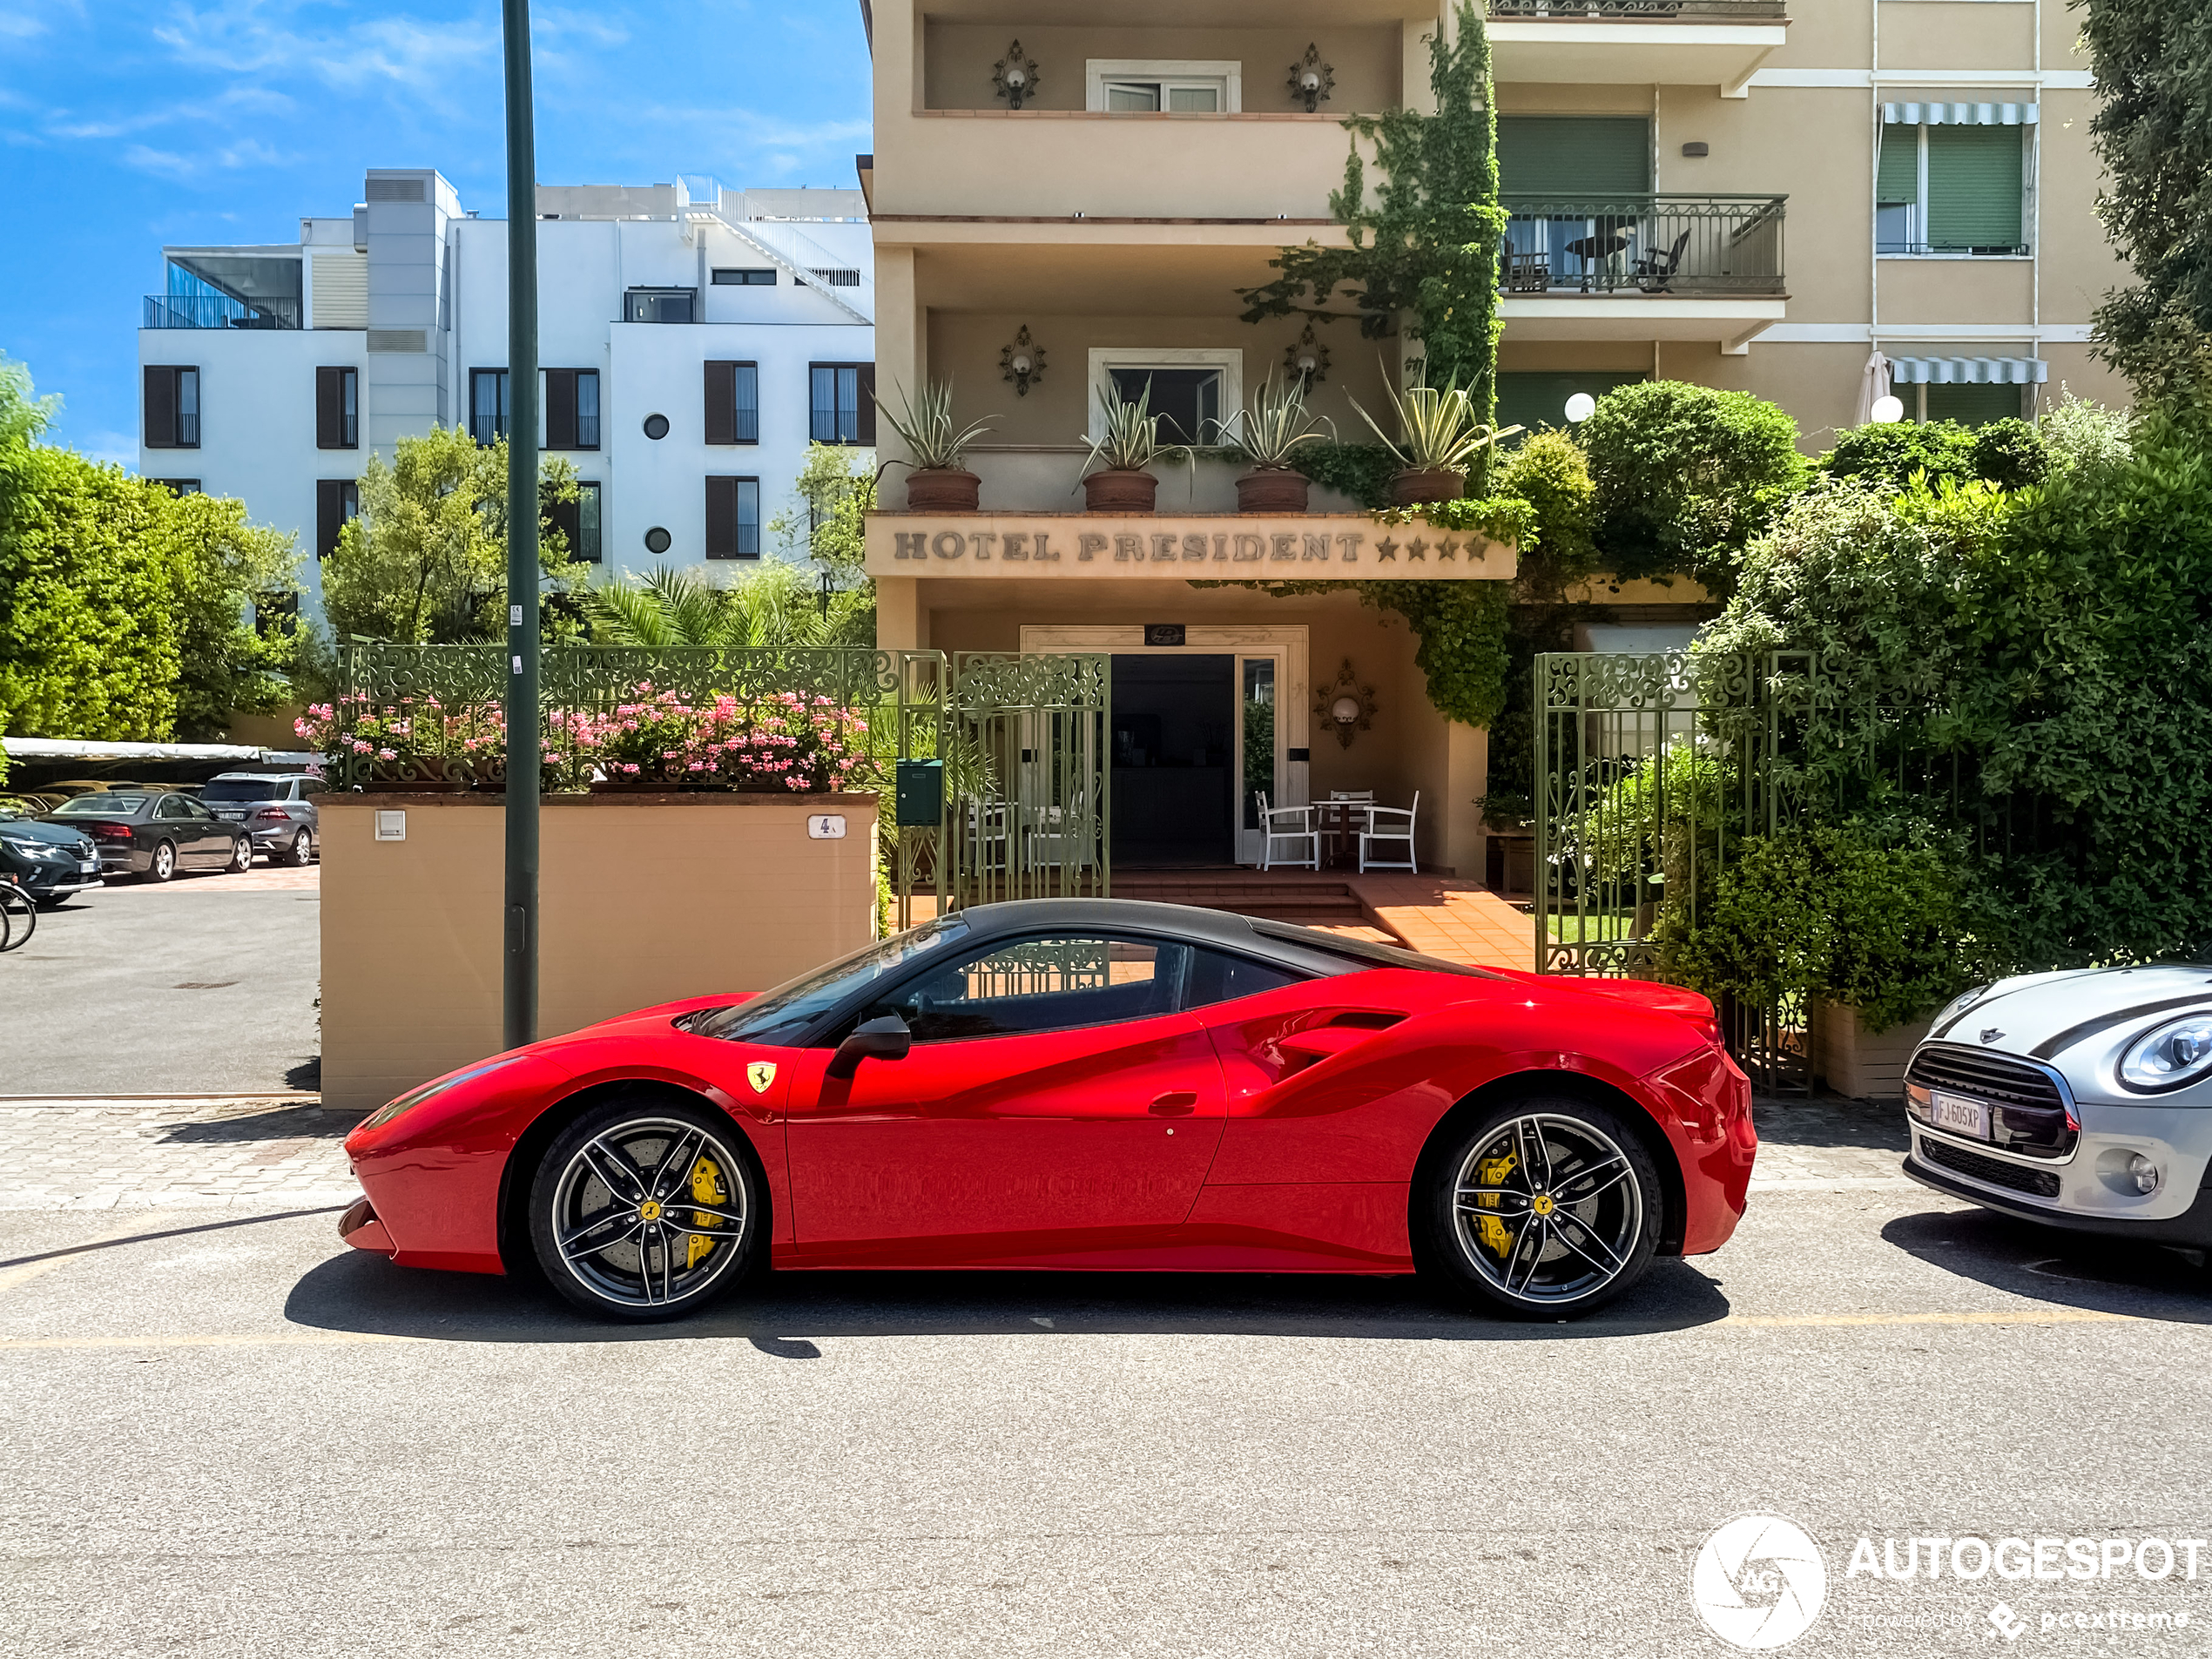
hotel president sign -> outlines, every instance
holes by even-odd
[[[1364,515],[1248,516],[1233,514],[1133,516],[1082,514],[876,514],[867,518],[865,569],[870,576],[1019,579],[1384,580],[1505,580],[1516,574],[1514,548],[1474,533],[1443,531],[1424,523],[1384,525]]]

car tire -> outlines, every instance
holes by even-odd
[[[173,844],[165,840],[157,844],[150,856],[146,874],[149,880],[160,884],[173,880],[178,872],[177,853]]]
[[[253,847],[250,837],[240,836],[233,844],[233,850],[228,868],[232,873],[249,873],[253,865]]]
[[[765,1258],[767,1216],[765,1177],[745,1136],[726,1115],[679,1097],[641,1089],[586,1111],[556,1138],[533,1174],[528,1203],[533,1253],[548,1282],[576,1307],[612,1321],[646,1322],[686,1317],[748,1278]]]
[[[292,868],[304,867],[311,862],[313,856],[313,840],[311,832],[303,827],[294,834],[282,855],[282,861]]]
[[[1593,1312],[1629,1289],[1649,1268],[1666,1223],[1667,1190],[1645,1143],[1622,1113],[1594,1102],[1570,1096],[1523,1096],[1495,1103],[1457,1126],[1427,1163],[1416,1217],[1426,1245],[1425,1264],[1463,1298],[1483,1311],[1515,1318],[1564,1320]]]

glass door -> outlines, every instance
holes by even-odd
[[[1238,862],[1257,865],[1262,853],[1258,798],[1264,793],[1270,806],[1283,806],[1281,786],[1284,740],[1276,694],[1284,678],[1279,655],[1247,655],[1238,658],[1238,774],[1240,784]]]

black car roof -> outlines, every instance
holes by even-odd
[[[1052,928],[1096,928],[1138,931],[1217,946],[1308,972],[1343,972],[1353,967],[1392,966],[1483,977],[1497,977],[1475,968],[1402,949],[1275,921],[1258,921],[1235,913],[1179,904],[1101,898],[1014,900],[968,907],[958,912],[972,936],[982,939]]]

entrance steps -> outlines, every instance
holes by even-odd
[[[1325,874],[1317,877],[1304,872],[1265,873],[1241,870],[1157,870],[1123,868],[1114,872],[1112,887],[1116,898],[1198,906],[1253,917],[1345,932],[1386,942],[1399,943],[1393,935],[1378,927],[1346,880]]]

